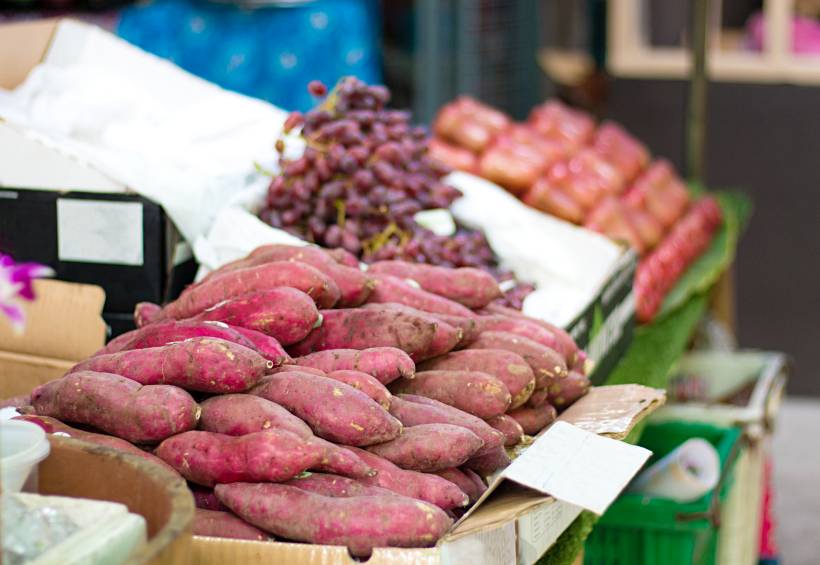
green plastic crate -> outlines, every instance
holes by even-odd
[[[709,441],[718,451],[722,469],[719,485],[697,501],[686,503],[634,494],[622,494],[600,519],[586,543],[584,564],[589,565],[711,565],[715,563],[720,532],[719,527],[720,506],[732,487],[734,464],[741,448],[741,430],[691,422],[667,422],[648,425],[638,444],[653,451],[650,465],[690,438],[699,437]]]

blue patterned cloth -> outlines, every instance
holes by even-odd
[[[292,7],[271,7],[244,9],[232,4],[219,4],[198,0],[156,0],[149,3],[131,6],[122,11],[117,33],[126,40],[161,57],[168,59],[190,72],[231,90],[267,100],[287,110],[307,110],[316,103],[305,88],[310,80],[319,79],[330,87],[342,76],[353,75],[366,82],[381,83],[379,36],[379,6],[377,0],[316,0]]]

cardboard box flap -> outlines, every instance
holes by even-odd
[[[666,396],[665,391],[635,384],[593,387],[589,393],[565,411],[559,419],[586,431],[616,439],[624,439],[639,421],[665,403]]]
[[[105,292],[99,286],[63,282],[55,280],[39,280],[34,283],[36,298],[33,302],[24,302],[27,319],[25,331],[21,334],[16,334],[5,320],[0,320],[0,350],[30,355],[47,357],[71,361],[78,361],[91,355],[105,344],[106,325],[101,316],[105,299]]]

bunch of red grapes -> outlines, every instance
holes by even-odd
[[[329,94],[324,85],[316,81],[309,85],[310,93],[324,101],[306,114],[295,112],[289,116],[284,128],[287,133],[299,126],[307,147],[300,158],[281,161],[282,173],[273,179],[260,217],[270,225],[327,248],[342,247],[367,262],[395,259],[452,267],[476,267],[491,271],[500,277],[510,276],[497,270],[495,256],[482,233],[458,226],[454,236],[440,236],[417,223],[414,218],[419,211],[449,207],[461,193],[441,180],[451,170],[428,156],[429,135],[425,128],[411,125],[409,112],[385,108],[391,94],[386,87],[368,85],[352,77],[342,79]],[[511,305],[518,306],[531,288],[521,286],[511,297]],[[281,154],[285,143],[279,139],[277,149]]]

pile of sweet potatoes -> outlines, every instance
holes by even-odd
[[[486,478],[510,463],[507,449],[544,429],[565,409],[588,390],[585,356],[564,330],[493,303],[501,294],[494,279],[472,269],[451,269],[391,261],[360,270],[339,255],[316,248],[268,245],[214,272],[165,307],[140,303],[134,315],[139,328],[116,338],[94,356],[77,364],[63,377],[34,389],[24,415],[50,433],[62,432],[161,462],[189,481],[200,509],[195,529],[199,534],[262,540],[272,537],[315,543],[346,545],[354,555],[363,556],[379,546],[418,547],[434,545],[459,513],[486,490]],[[79,431],[64,422],[100,431]]]

